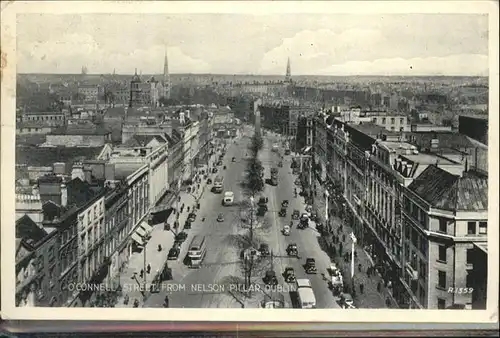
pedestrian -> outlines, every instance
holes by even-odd
[[[170,307],[169,306],[169,298],[167,294],[164,299],[164,304],[162,305],[166,308]]]
[[[357,251],[354,252],[354,256],[357,260]]]
[[[377,292],[379,292],[380,294],[381,290],[381,285],[380,280],[377,284]]]
[[[386,300],[386,307],[389,308],[391,307],[391,301],[389,297],[387,297]]]
[[[370,277],[371,277],[371,267],[368,267],[367,270],[367,276]]]
[[[342,237],[342,242],[345,242],[345,234],[343,234]]]
[[[144,271],[142,268],[140,271],[140,278],[143,278],[144,276]]]
[[[147,268],[146,266],[146,270],[147,274],[150,274],[151,270],[151,266],[148,262]]]
[[[360,293],[363,294],[364,290],[364,286],[361,282],[360,287]]]
[[[336,250],[335,246],[332,246],[332,254],[334,258],[336,255]]]

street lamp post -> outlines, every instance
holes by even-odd
[[[327,224],[325,224],[328,228],[329,231],[329,215],[328,210],[329,198],[329,194],[328,190],[325,190],[325,223]]]
[[[355,249],[355,245],[357,240],[353,232],[352,234],[351,232],[350,236],[352,240],[352,245],[351,256],[352,254],[351,261],[351,278],[353,278],[354,274],[354,269]]]

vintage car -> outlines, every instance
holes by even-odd
[[[300,218],[300,214],[299,210],[294,210],[291,217],[292,217],[293,220],[298,220]]]
[[[279,212],[279,216],[281,217],[285,217],[287,212],[287,209],[284,207],[283,206]]]
[[[283,228],[282,233],[283,231],[283,235],[288,236],[290,235],[290,231],[291,229],[289,225],[285,225]]]
[[[295,272],[293,268],[291,267],[287,267],[286,269],[285,267],[284,275],[283,273],[284,278],[287,283],[295,283],[296,281]]]
[[[264,216],[267,210],[267,207],[263,206],[259,206],[257,210],[257,216]]]
[[[194,222],[196,219],[196,213],[192,212],[188,215],[187,221],[188,219],[190,222]]]
[[[278,167],[281,167],[279,168],[283,167],[283,163],[281,160],[278,164]]]
[[[222,165],[222,161],[219,160],[217,163],[217,166],[221,166]]]
[[[287,208],[289,204],[289,201],[287,200],[283,200],[281,204],[282,207]]]
[[[299,229],[304,229],[308,227],[309,225],[309,219],[308,217],[304,217],[304,215],[302,215],[302,217],[300,219],[298,226]]]
[[[226,165],[224,165],[223,168],[224,171],[226,169]]]
[[[293,243],[292,243],[288,245],[286,251],[288,256],[298,256],[298,249],[297,244]]]
[[[212,173],[217,173],[218,171],[218,169],[214,167],[212,170]]]
[[[277,285],[278,283],[278,282],[275,271],[273,270],[267,270],[265,276],[263,279],[264,283],[268,285]]]
[[[344,309],[349,308],[355,308],[354,305],[354,301],[352,295],[348,293],[343,293],[340,298],[340,304]]]
[[[188,219],[187,219],[184,224],[184,229],[191,229],[192,222]]]
[[[260,244],[259,251],[262,256],[266,256],[270,255],[269,245],[265,243],[261,243],[263,244]]]
[[[311,273],[313,274],[317,273],[317,267],[316,269],[315,259],[313,258],[307,258],[306,261],[305,265],[305,269],[306,273],[311,274]]]
[[[267,210],[267,208],[268,198],[266,197],[260,197],[257,204],[260,206],[265,206]]]
[[[224,220],[224,216],[221,212],[219,215],[218,213],[217,221],[219,222],[223,222]]]
[[[180,252],[180,248],[175,246],[169,250],[167,258],[169,260],[176,260],[179,256]]]
[[[208,178],[207,180],[207,184],[212,184],[212,179]]]
[[[175,237],[175,241],[182,242],[184,242],[188,236],[188,234],[186,232],[182,231],[183,232],[179,232]]]
[[[232,157],[232,162],[235,162],[235,157]]]

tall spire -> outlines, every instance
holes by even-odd
[[[166,98],[170,98],[170,79],[168,63],[168,58],[167,47],[165,47],[164,63],[163,76],[163,81],[164,95]]]
[[[287,64],[285,80],[288,81],[292,80],[291,79],[291,72],[290,59],[288,56]]]

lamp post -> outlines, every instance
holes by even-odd
[[[351,261],[351,278],[353,278],[354,274],[354,264],[355,254],[354,256],[355,245],[357,240],[353,232],[352,234],[351,232],[350,236],[352,240],[352,245],[351,256],[352,254]]]
[[[329,231],[329,217],[328,208],[329,198],[329,194],[328,190],[325,190],[325,223],[327,224],[325,224],[328,228]]]

